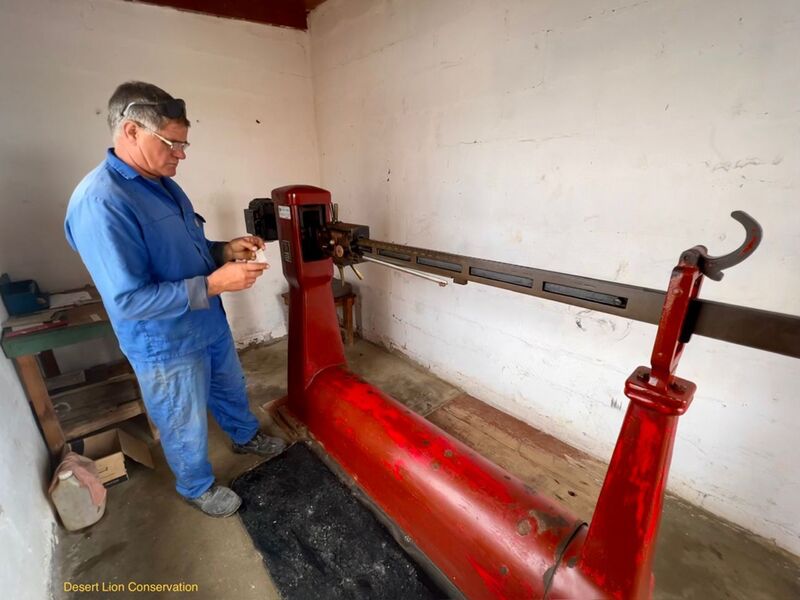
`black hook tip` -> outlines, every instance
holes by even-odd
[[[744,227],[746,236],[744,242],[735,250],[727,254],[714,258],[703,251],[700,266],[702,273],[712,279],[718,281],[722,279],[724,270],[738,264],[743,261],[753,253],[760,243],[763,236],[763,231],[759,223],[746,212],[737,210],[730,215]]]

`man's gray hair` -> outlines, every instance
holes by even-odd
[[[155,85],[138,81],[129,81],[118,86],[110,98],[108,105],[108,124],[112,134],[112,138],[116,139],[124,121],[129,120],[137,122],[152,130],[159,130],[170,121],[176,121],[188,127],[190,123],[185,116],[174,119],[161,115],[157,107],[145,105],[149,103],[161,103],[175,99],[170,94]],[[146,103],[144,104],[132,104],[130,103]]]

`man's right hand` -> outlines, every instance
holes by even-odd
[[[207,278],[207,284],[208,296],[215,296],[225,292],[238,291],[252,287],[256,279],[264,273],[262,272],[270,266],[266,263],[246,262],[228,262],[221,267],[210,274]]]

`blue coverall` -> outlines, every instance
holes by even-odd
[[[258,429],[258,421],[249,408],[243,374],[220,297],[208,297],[205,278],[222,262],[222,242],[210,242],[204,236],[202,217],[195,212],[186,194],[171,178],[147,179],[117,157],[110,148],[104,161],[81,181],[70,199],[65,222],[66,239],[80,255],[100,293],[121,348],[135,370],[149,416],[159,429],[163,450],[176,479],[177,492],[188,498],[196,498],[212,486],[214,479],[207,453],[207,408],[235,444],[250,442]]]

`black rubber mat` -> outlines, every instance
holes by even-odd
[[[338,599],[373,600],[430,600],[447,598],[393,539],[389,532],[309,448],[301,444],[295,444],[282,454],[252,469],[235,480],[231,487],[244,499],[239,514],[256,547],[260,550],[271,576],[284,600],[329,600]]]

